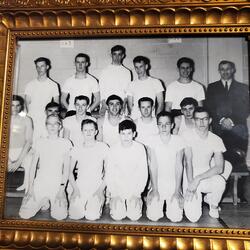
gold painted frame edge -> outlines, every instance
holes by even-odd
[[[147,7],[147,3],[139,8],[135,4],[133,8],[113,7],[106,8],[105,4],[97,9],[86,7],[79,10],[72,10],[65,5],[64,9],[56,10],[49,10],[34,7],[28,10],[18,10],[13,9],[0,11],[1,24],[0,29],[0,65],[0,83],[1,111],[0,116],[2,123],[0,127],[0,143],[1,147],[0,156],[0,217],[0,247],[10,248],[17,247],[27,250],[27,246],[39,248],[51,247],[76,248],[129,249],[207,249],[234,249],[239,250],[250,249],[250,229],[195,228],[147,226],[73,223],[12,220],[3,219],[5,187],[5,170],[7,163],[9,113],[12,87],[16,40],[22,39],[86,37],[135,36],[166,35],[173,36],[184,35],[195,36],[204,35],[241,36],[250,37],[250,6],[242,4],[239,5],[221,6],[217,3],[211,5],[189,6],[167,4],[163,6]],[[40,232],[46,228],[46,232]]]

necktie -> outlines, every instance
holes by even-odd
[[[225,85],[225,90],[228,91],[228,82],[226,80]]]

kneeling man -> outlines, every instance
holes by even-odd
[[[121,220],[126,217],[134,221],[138,220],[142,214],[142,203],[141,194],[144,190],[147,182],[148,176],[147,157],[145,148],[142,144],[135,141],[134,140],[136,133],[136,125],[130,120],[124,120],[119,125],[120,143],[117,144],[111,147],[107,162],[105,180],[106,178],[107,189],[110,193],[111,198],[110,203],[110,215],[115,220]]]

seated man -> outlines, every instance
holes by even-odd
[[[60,113],[60,105],[58,103],[51,101],[53,102],[50,102],[46,105],[45,110],[46,117],[48,117],[50,115],[59,115]],[[41,137],[46,137],[48,136],[48,132],[46,127],[45,120],[44,123],[43,131],[41,131],[40,136]],[[61,137],[63,137],[63,129],[61,129],[59,135]]]
[[[32,119],[28,116],[21,116],[20,113],[24,108],[24,100],[21,96],[13,95],[12,104],[11,116],[10,135],[9,157],[8,162],[8,172],[15,172],[19,167],[23,167],[25,171],[23,185],[17,188],[17,192],[23,190],[27,188],[27,183],[29,175],[29,170],[32,156],[31,155],[30,150],[32,143],[33,132]]]
[[[96,136],[98,132],[97,124],[95,121],[88,119],[82,121],[81,129],[84,139],[84,141],[82,145],[74,147],[71,153],[71,159],[70,182],[73,188],[73,192],[70,198],[69,211],[69,217],[76,220],[84,217],[89,220],[94,220],[99,219],[102,213],[102,208],[105,200],[104,195],[104,189],[105,187],[103,179],[104,169],[104,162],[106,158],[109,148],[105,143],[97,141]],[[74,177],[73,170],[77,164],[78,172],[77,181]]]
[[[183,212],[182,178],[183,170],[183,160],[185,144],[182,138],[177,135],[173,135],[170,133],[173,126],[173,120],[171,114],[168,112],[163,111],[157,115],[157,122],[159,131],[159,135],[151,137],[150,141],[149,146],[151,150],[151,159],[156,165],[158,176],[158,185],[159,199],[153,198],[148,197],[147,202],[147,217],[151,220],[156,221],[164,216],[163,207],[166,201],[166,214],[167,218],[174,222],[178,222],[182,220]],[[154,162],[153,157],[156,157]]]
[[[61,220],[67,217],[67,204],[65,188],[68,179],[69,169],[69,154],[72,147],[71,143],[69,140],[59,137],[59,132],[62,127],[61,119],[56,115],[49,115],[46,120],[46,125],[48,132],[48,137],[44,138],[39,138],[33,147],[34,153],[31,165],[28,188],[25,196],[23,199],[19,214],[21,218],[28,219],[36,215],[39,210],[49,201],[51,209],[51,217],[57,220]],[[39,169],[38,166],[38,161],[39,163]]]
[[[154,102],[151,98],[147,97],[143,97],[139,99],[138,104],[141,116],[136,120],[135,121],[137,128],[137,135],[136,140],[146,145],[148,144],[148,139],[153,136],[158,134],[159,132],[158,130],[156,118],[152,116],[153,112]]]
[[[182,115],[179,116],[175,116],[174,120],[175,124],[175,126],[173,130],[173,134],[178,134],[180,135],[186,131],[194,128],[194,123],[193,114],[195,109],[198,105],[198,103],[195,99],[190,97],[187,97],[183,99],[180,104],[181,110]]]
[[[74,146],[79,145],[83,142],[83,136],[81,130],[81,124],[84,119],[91,119],[95,121],[97,120],[93,117],[89,116],[86,114],[88,107],[90,103],[88,96],[84,96],[80,95],[82,96],[76,96],[75,99],[74,103],[76,112],[76,114],[65,118],[63,121],[64,133],[64,138],[67,138],[71,140]]]
[[[124,119],[124,117],[121,113],[123,106],[123,101],[120,96],[115,95],[112,95],[107,98],[106,103],[107,109],[107,113],[106,113],[98,119],[98,124],[99,132],[97,136],[97,139],[106,143],[110,146],[112,146],[121,141],[120,140],[120,139],[118,127],[119,123]]]
[[[202,193],[206,194],[205,195],[204,201],[210,205],[209,215],[214,218],[219,218],[219,210],[218,206],[224,192],[226,184],[226,179],[223,175],[223,173],[231,171],[232,166],[224,163],[223,153],[225,151],[225,147],[221,138],[209,131],[209,126],[212,120],[207,110],[202,107],[197,107],[194,113],[195,127],[193,130],[185,132],[182,136],[185,140],[187,144],[187,147],[185,151],[187,172],[187,184],[184,178],[184,184],[187,188],[185,195],[184,209],[186,216],[190,221],[194,222],[198,221],[202,214]],[[224,168],[224,164],[225,164],[225,171]]]
[[[105,176],[106,184],[111,196],[110,205],[110,215],[115,220],[121,220],[126,217],[134,221],[138,220],[142,214],[142,203],[141,194],[144,190],[147,182],[148,176],[147,157],[145,149],[143,145],[133,140],[136,133],[136,125],[130,120],[124,120],[119,125],[120,142],[111,148],[107,158],[107,162]]]

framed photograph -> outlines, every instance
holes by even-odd
[[[250,119],[249,92],[250,8],[242,1],[207,1],[192,1],[118,2],[100,1],[22,1],[4,2],[0,4],[1,25],[0,30],[0,95],[1,99],[0,150],[0,219],[1,227],[0,246],[9,249],[45,248],[84,249],[98,248],[109,249],[250,249],[250,206],[249,179],[250,154],[249,139]],[[131,131],[130,140],[134,148],[128,151],[125,131]],[[87,141],[94,138],[96,150],[89,149]],[[97,199],[92,205],[89,198],[79,198],[91,194]],[[84,79],[87,87],[77,86],[77,92],[75,86]],[[87,130],[89,124],[94,132],[92,138]],[[160,167],[166,165],[174,171],[166,171]],[[163,140],[171,137],[171,146]],[[95,170],[83,168],[89,163]],[[212,139],[205,143],[203,135]],[[83,205],[72,206],[81,200]],[[82,206],[85,213],[76,209]],[[128,168],[134,164],[137,170]],[[154,125],[147,126],[149,119]],[[100,184],[93,187],[94,180]],[[192,206],[196,200],[199,206]],[[171,182],[171,173],[175,182]],[[186,110],[191,106],[193,110]]]

